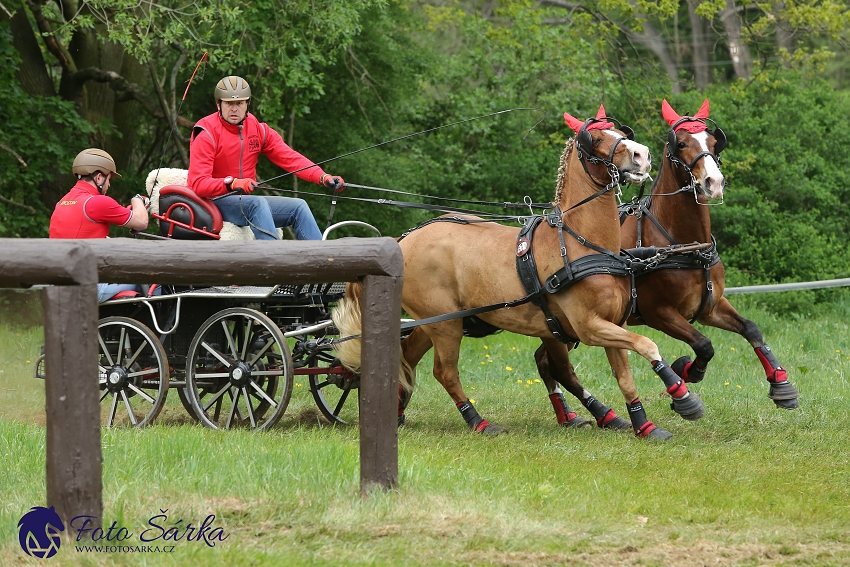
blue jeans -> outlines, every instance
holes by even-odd
[[[148,286],[142,286],[135,284],[121,284],[99,283],[97,284],[98,296],[98,303],[102,303],[112,298],[113,296],[122,291],[135,291],[142,295],[146,293]],[[161,295],[161,286],[156,289],[154,293],[155,297]]]
[[[322,235],[312,214],[306,202],[301,199],[277,196],[264,196],[234,195],[219,199],[214,202],[221,212],[223,220],[239,226],[249,226],[257,240],[272,240],[277,239],[275,228],[291,226],[298,240],[321,240]]]

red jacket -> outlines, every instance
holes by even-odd
[[[70,238],[74,239],[97,238],[104,238],[108,236],[111,223],[122,226],[129,222],[132,216],[132,211],[126,207],[122,206],[112,198],[99,193],[96,187],[80,180],[75,185],[57,204],[50,220],[49,233],[50,238]]]
[[[293,171],[313,165],[311,161],[285,144],[279,134],[265,123],[261,123],[249,112],[241,125],[235,126],[226,122],[217,112],[198,121],[193,129],[190,144],[190,161],[188,175],[188,186],[201,196],[208,198],[223,194],[227,191],[223,179],[227,177],[256,179],[256,166],[260,153],[264,154],[275,164],[287,171]],[[318,184],[324,172],[318,165],[294,174],[301,179]]]

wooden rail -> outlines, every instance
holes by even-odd
[[[65,520],[77,515],[102,516],[102,462],[97,358],[98,346],[96,283],[231,284],[247,285],[363,281],[363,365],[360,386],[360,491],[365,496],[371,488],[390,489],[398,483],[397,406],[400,320],[403,259],[399,246],[391,237],[332,241],[242,241],[238,242],[146,241],[119,238],[94,240],[0,239],[0,287],[20,288],[38,284],[52,284],[44,290],[45,361],[49,374],[45,383],[47,422],[46,456],[47,500]]]

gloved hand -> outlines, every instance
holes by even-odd
[[[234,190],[243,192],[244,194],[248,194],[252,193],[255,189],[257,184],[255,180],[246,178],[240,178],[234,180],[231,184],[231,189]]]
[[[136,194],[133,198],[137,198],[141,200],[146,210],[150,211],[151,202],[150,198],[146,196],[144,196],[140,194]]]
[[[327,174],[323,174],[319,182],[325,187],[333,189],[337,191],[341,191],[345,188],[345,183],[342,177],[338,176],[334,176]]]

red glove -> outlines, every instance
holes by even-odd
[[[338,176],[334,176],[327,174],[323,174],[319,182],[325,187],[333,189],[337,191],[341,191],[345,188],[345,183],[342,177]]]
[[[249,194],[253,192],[256,187],[256,181],[252,179],[241,178],[239,179],[235,179],[231,184],[231,190],[241,191],[245,194]]]

